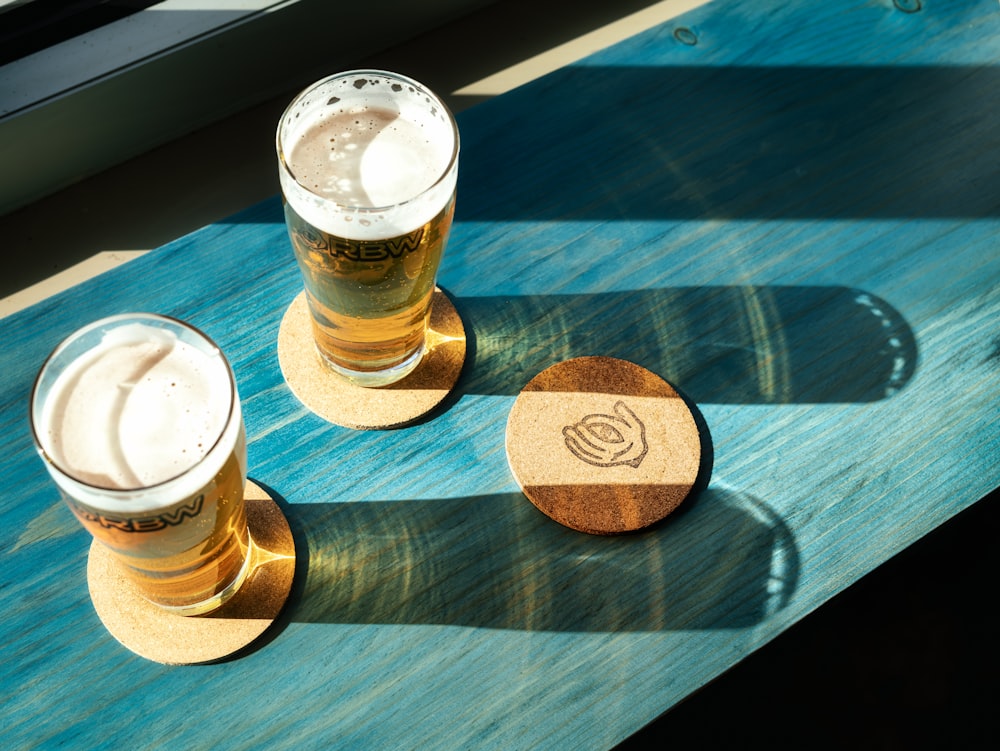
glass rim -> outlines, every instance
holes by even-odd
[[[460,149],[460,135],[457,122],[451,110],[441,98],[427,86],[405,75],[386,70],[361,68],[339,72],[324,77],[307,86],[294,96],[279,118],[275,136],[275,145],[280,169],[288,175],[298,187],[319,200],[359,214],[378,214],[416,202],[435,190],[447,179],[457,165]],[[451,153],[445,165],[433,182],[418,193],[402,201],[382,206],[365,206],[343,203],[317,192],[299,181],[286,159],[282,141],[282,133],[286,118],[294,107],[306,96],[327,83],[351,76],[382,76],[416,87],[420,92],[427,95],[444,112],[453,136]]]
[[[115,314],[98,319],[75,330],[60,341],[44,360],[35,377],[29,397],[29,421],[34,444],[48,466],[75,485],[94,490],[112,496],[124,497],[158,489],[171,484],[188,475],[197,468],[203,465],[219,446],[232,423],[239,399],[234,374],[231,366],[216,342],[198,327],[172,316],[145,312]],[[50,454],[41,438],[36,421],[36,402],[40,385],[54,359],[79,338],[99,328],[125,321],[136,321],[149,320],[170,323],[187,330],[214,348],[224,363],[229,386],[230,402],[225,422],[209,448],[202,457],[189,467],[161,481],[132,488],[111,487],[81,479],[58,463]]]

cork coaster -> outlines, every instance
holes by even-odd
[[[466,352],[466,333],[460,316],[452,303],[440,289],[436,289],[433,297],[424,357],[414,371],[396,383],[374,388],[355,385],[326,366],[315,348],[305,291],[297,296],[284,315],[278,334],[278,357],[283,376],[294,394],[307,408],[331,423],[354,429],[381,429],[399,427],[423,417],[440,404],[454,388],[464,363]]]
[[[701,441],[693,414],[675,390],[658,376],[631,362],[608,357],[581,357],[562,362],[541,372],[524,387],[511,409],[506,430],[506,450],[512,473],[527,498],[546,515],[569,528],[587,533],[608,535],[637,531],[663,519],[680,505],[696,481],[701,461]]]
[[[110,633],[125,647],[142,657],[156,662],[175,665],[214,662],[233,655],[259,638],[276,619],[290,593],[295,567],[294,542],[286,519],[273,499],[255,483],[248,482],[246,490],[248,525],[255,548],[254,566],[238,591],[217,610],[198,616],[184,616],[164,611],[143,598],[128,579],[120,573],[109,550],[96,541],[91,545],[88,562],[88,579],[91,598],[98,615]]]

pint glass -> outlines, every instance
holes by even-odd
[[[460,138],[451,112],[436,95],[414,80],[389,72],[360,70],[338,74],[315,83],[297,96],[282,115],[276,133],[276,147],[288,234],[304,283],[317,351],[333,370],[361,386],[380,386],[400,380],[418,365],[425,350],[425,333],[439,266],[452,224]]]
[[[120,570],[146,599],[163,608],[184,615],[202,614],[218,607],[238,590],[250,566],[250,544],[244,498],[247,465],[245,431],[233,371],[218,347],[198,330],[178,320],[150,314],[127,314],[99,320],[75,332],[53,351],[38,374],[31,397],[30,416],[36,445],[66,504],[93,537],[111,550]]]

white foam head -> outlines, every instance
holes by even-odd
[[[280,118],[276,139],[281,187],[286,200],[300,216],[314,226],[336,236],[359,240],[373,240],[405,234],[433,219],[448,202],[456,186],[459,143],[457,126],[446,106],[428,89],[408,78],[383,71],[352,71],[325,78],[299,94]]]
[[[69,495],[95,508],[110,511],[122,509],[109,504],[108,488],[127,492],[130,511],[147,510],[172,505],[198,492],[213,478],[242,434],[240,405],[229,365],[217,347],[192,329],[170,319],[138,316],[121,316],[92,324],[61,345],[47,362],[62,371],[48,377],[44,368],[33,397],[32,414],[36,440],[56,471],[52,476]],[[74,357],[67,350],[86,331],[90,344]],[[185,327],[181,337],[158,321]]]

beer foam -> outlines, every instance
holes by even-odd
[[[173,482],[163,494],[162,503],[173,504],[203,487],[216,473],[218,466],[198,466],[212,450],[228,453],[238,441],[241,417],[227,362],[216,348],[206,351],[178,339],[173,332],[140,323],[129,323],[107,332],[98,345],[70,364],[53,384],[39,423],[39,438],[47,455],[62,472],[87,485],[125,490],[147,488],[139,507],[154,508],[162,504],[150,489],[187,473],[178,489]],[[107,496],[96,492],[80,499],[101,509],[108,506]],[[74,496],[79,497],[79,488],[73,487]],[[130,502],[129,510],[139,510]]]
[[[409,233],[434,218],[451,198],[457,179],[458,136],[454,121],[445,106],[417,83],[378,72],[360,71],[324,80],[295,99],[281,119],[277,138],[282,192],[293,209],[307,222],[328,233],[355,240],[375,240]]]

